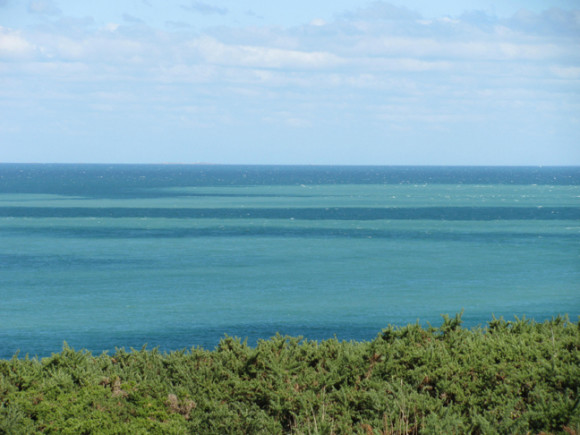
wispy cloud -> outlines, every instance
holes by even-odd
[[[418,12],[376,1],[365,7],[336,15],[334,19],[310,19],[303,25],[285,28],[266,24],[202,29],[192,15],[176,14],[175,19],[162,21],[158,28],[140,21],[140,12],[123,14],[120,24],[75,18],[62,14],[37,20],[40,24],[19,29],[0,27],[0,110],[4,113],[22,113],[22,120],[37,112],[48,121],[66,117],[65,110],[79,115],[77,132],[90,127],[90,115],[109,116],[142,126],[158,125],[159,131],[204,128],[224,132],[233,125],[250,133],[265,128],[278,135],[283,131],[322,131],[340,141],[341,132],[371,132],[368,137],[376,141],[391,135],[409,135],[417,140],[432,140],[432,134],[451,142],[462,135],[463,141],[493,136],[497,153],[510,145],[504,137],[513,124],[525,139],[539,141],[550,131],[573,131],[580,118],[580,11],[553,9],[538,13],[522,10],[507,19],[476,10],[458,16],[425,19]],[[204,3],[192,2],[181,7],[195,13],[222,15],[235,12]],[[39,3],[37,13],[47,14],[54,2]],[[25,122],[14,119],[15,128],[26,132]],[[40,82],[51,84],[40,88],[30,85]],[[15,101],[28,107],[14,110]],[[568,149],[577,141],[567,140]]]
[[[188,11],[199,13],[205,15],[225,15],[229,12],[226,8],[222,8],[205,3],[197,1],[193,1],[187,5],[181,5],[181,8]]]
[[[192,29],[193,27],[192,25],[186,22],[182,21],[176,21],[168,20],[170,21],[165,21],[165,26],[171,29],[178,30],[178,29],[183,30]]]
[[[250,9],[245,12],[246,15],[251,17],[260,19],[264,19],[264,17],[258,14],[252,10]]]
[[[123,20],[129,23],[138,24],[144,23],[143,22],[143,20],[130,14],[124,13],[122,16]]]
[[[393,5],[392,4],[380,1],[375,1],[368,6],[363,8],[360,8],[354,11],[348,11],[339,15],[340,18],[352,20],[361,20],[365,21],[374,20],[416,20],[421,18],[421,15],[417,12],[406,8]]]
[[[334,67],[339,65],[344,62],[341,58],[331,53],[319,51],[315,52],[308,52],[297,50],[287,50],[275,48],[259,46],[231,45],[222,43],[213,38],[204,37],[189,43],[190,47],[195,48],[210,63],[214,64],[262,68],[313,69]]]
[[[506,20],[505,24],[517,30],[532,34],[554,35],[567,35],[580,39],[580,10],[570,11],[563,10],[559,8],[551,8],[538,14],[523,9],[519,11],[512,17],[508,20]]]
[[[95,28],[92,20],[69,22],[59,21],[58,25],[32,31],[18,31],[5,28],[0,29],[0,49],[4,55],[36,55],[39,59],[66,60],[72,57],[88,62],[111,62],[111,67],[130,53],[148,53],[147,58],[153,68],[161,62],[183,64],[204,62],[228,67],[277,69],[290,72],[299,69],[318,69],[350,71],[355,75],[365,72],[375,74],[382,72],[465,71],[465,61],[480,65],[485,64],[503,74],[510,69],[510,62],[524,61],[531,62],[526,67],[531,70],[558,67],[577,67],[569,63],[580,61],[577,45],[580,22],[565,17],[580,15],[576,10],[565,16],[554,10],[541,14],[527,14],[526,19],[535,23],[534,29],[529,31],[521,24],[523,11],[505,21],[483,14],[466,14],[453,20],[445,19],[428,21],[414,18],[419,15],[405,9],[377,2],[368,8],[352,12],[358,20],[329,22],[315,20],[310,25],[294,28],[221,28],[216,32],[199,35],[182,31],[192,28],[189,23],[182,21],[166,21],[167,28],[183,30],[177,33],[152,30],[130,35],[117,25],[113,33]],[[371,19],[365,22],[358,21],[376,8],[383,10],[385,16],[401,16],[386,26]],[[139,17],[124,13],[122,19],[128,23],[144,23]],[[547,30],[553,28],[552,37],[537,38],[537,27]],[[564,34],[554,23],[561,19],[565,21],[567,30]]]
[[[61,9],[56,5],[55,1],[51,0],[30,0],[28,4],[28,11],[31,13],[36,14],[53,15],[57,15],[62,13]]]

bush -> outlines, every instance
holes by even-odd
[[[225,337],[214,351],[196,348],[163,354],[155,350],[117,350],[114,355],[94,356],[85,351],[76,351],[65,345],[62,351],[42,360],[14,358],[0,361],[0,433],[14,434],[31,433],[317,433],[403,434],[422,433],[580,433],[580,324],[560,317],[541,323],[520,319],[509,321],[494,319],[484,328],[468,330],[461,327],[461,314],[452,319],[446,316],[442,327],[425,329],[416,324],[400,328],[388,327],[370,342],[347,342],[334,339],[319,342],[279,335],[259,342],[254,349],[237,338]]]

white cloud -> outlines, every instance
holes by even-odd
[[[320,27],[326,25],[326,21],[322,19],[318,18],[317,19],[313,19],[310,23],[310,25]]]
[[[507,132],[512,122],[525,129],[528,124],[541,125],[551,119],[553,130],[562,119],[578,119],[579,105],[575,103],[580,87],[580,57],[577,27],[580,15],[570,10],[568,18],[557,11],[541,14],[521,12],[517,17],[502,19],[482,12],[424,20],[417,13],[376,1],[369,7],[341,15],[335,21],[317,18],[302,26],[287,29],[267,25],[218,27],[201,30],[199,21],[189,24],[183,18],[200,19],[184,12],[160,23],[161,29],[135,22],[138,15],[149,23],[154,21],[145,11],[119,9],[120,24],[86,18],[56,17],[33,17],[37,24],[17,30],[0,27],[0,57],[1,109],[3,113],[21,113],[24,120],[31,112],[46,120],[87,113],[83,125],[91,126],[90,115],[104,119],[129,120],[147,130],[155,124],[158,131],[207,129],[216,131],[214,139],[233,125],[258,138],[261,127],[276,133],[287,131],[305,136],[324,127],[337,140],[350,125],[351,139],[372,130],[371,139],[393,131],[427,139],[421,129],[442,134],[457,129],[479,131],[479,136],[489,134],[489,122],[503,127],[497,131]],[[199,14],[205,3],[189,2],[186,7]]]
[[[177,65],[161,66],[155,70],[155,75],[161,83],[201,84],[204,83],[210,83],[218,78],[218,73],[216,67],[208,65],[191,65],[179,64]]]
[[[34,51],[34,45],[21,36],[20,32],[4,28],[0,26],[0,58],[17,58],[26,57],[32,55]]]
[[[476,39],[460,41],[420,37],[400,37],[384,36],[378,37],[373,36],[365,38],[360,38],[348,49],[352,53],[359,53],[371,56],[397,56],[414,57],[420,60],[454,60],[462,61],[471,60],[475,61],[492,60],[532,60],[539,61],[565,57],[574,53],[574,47],[540,42],[531,42],[507,41],[499,38],[487,39]]]
[[[227,45],[220,42],[213,38],[203,37],[190,43],[191,48],[199,51],[207,62],[214,64],[251,67],[264,68],[312,69],[329,68],[338,66],[344,63],[343,59],[331,53],[319,51],[313,52],[307,52],[295,50],[288,50],[257,46],[247,46]]]
[[[386,72],[390,71],[403,72],[415,72],[438,71],[450,71],[453,67],[453,63],[448,61],[423,60],[414,58],[396,57],[390,58],[366,58],[359,61],[361,65],[367,65],[374,71],[378,71],[378,70]]]
[[[142,62],[149,55],[151,60],[155,54],[155,45],[151,47],[139,39],[126,37],[120,34],[116,30],[118,26],[106,26],[107,31],[103,33],[94,33],[82,38],[74,38],[64,35],[57,35],[43,32],[37,35],[37,41],[38,53],[42,56],[37,60],[79,61],[91,64],[105,62],[110,63],[112,68],[117,68],[128,63]]]
[[[116,23],[107,23],[104,27],[105,30],[111,32],[113,32],[117,31],[120,25]]]

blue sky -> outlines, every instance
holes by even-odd
[[[83,2],[76,0],[0,0],[0,162],[178,163],[277,164],[580,165],[580,8],[576,0],[528,1],[354,1],[350,0],[275,2],[254,1],[134,0]]]

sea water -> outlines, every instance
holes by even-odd
[[[462,312],[465,327],[483,326],[494,316],[512,320],[523,316],[539,321],[566,314],[574,321],[580,313],[580,168],[228,166],[194,165],[37,165],[1,164],[0,169],[0,357],[8,358],[16,353],[45,356],[62,349],[63,343],[97,353],[118,348],[158,347],[166,351],[200,346],[212,349],[225,334],[248,339],[249,345],[278,333],[318,340],[327,338],[371,340],[386,326],[413,323],[439,325],[442,315]]]

